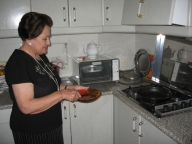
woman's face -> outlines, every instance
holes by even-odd
[[[48,50],[48,45],[49,47],[51,43],[50,38],[51,35],[50,28],[49,26],[45,26],[41,34],[37,37],[31,40],[28,41],[30,41],[33,52],[37,55],[46,54]]]

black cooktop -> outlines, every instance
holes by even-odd
[[[166,115],[174,114],[190,109],[192,109],[192,101],[191,97],[175,90],[170,88],[163,85],[157,84],[150,84],[145,86],[141,85],[136,87],[131,87],[131,86],[121,91],[124,93],[135,102],[156,116],[159,117],[168,116]],[[157,90],[156,89],[160,91],[154,91],[152,90]],[[144,99],[143,97],[144,95]]]

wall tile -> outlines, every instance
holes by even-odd
[[[155,43],[156,39],[154,37],[156,36],[140,35],[131,34],[109,33],[106,33],[102,34],[84,34],[70,35],[66,35],[52,36],[51,39],[51,43],[52,45],[48,48],[48,52],[47,56],[52,58],[53,57],[66,57],[68,58],[64,60],[67,61],[68,65],[67,69],[62,69],[60,74],[62,75],[60,76],[69,76],[73,74],[72,63],[74,61],[74,57],[81,56],[86,56],[86,55],[83,50],[83,45],[87,48],[87,44],[91,42],[92,40],[97,44],[101,45],[103,49],[100,54],[107,54],[116,57],[120,59],[120,69],[122,70],[126,70],[134,68],[134,56],[137,49],[142,48],[140,47],[145,48],[151,52],[154,52],[153,48],[154,48]],[[19,38],[14,38],[10,39],[0,39],[0,49],[1,51],[0,56],[0,60],[4,61],[8,60],[14,49],[19,48],[22,42]],[[128,62],[126,66],[122,65],[121,61],[123,60],[127,60]],[[65,48],[65,43],[66,45],[67,48]]]

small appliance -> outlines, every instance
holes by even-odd
[[[86,56],[84,60],[77,60],[75,57],[73,63],[73,67],[74,77],[77,78],[78,78],[78,83],[83,84],[87,84],[105,82],[114,81],[118,81],[119,79],[119,59],[108,55],[98,55],[95,59],[87,57]]]

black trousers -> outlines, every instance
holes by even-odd
[[[12,131],[13,132],[13,136],[14,138],[15,144],[64,144],[62,130],[62,124],[61,126],[53,130],[47,132],[35,134],[31,133],[20,132],[16,132]]]

